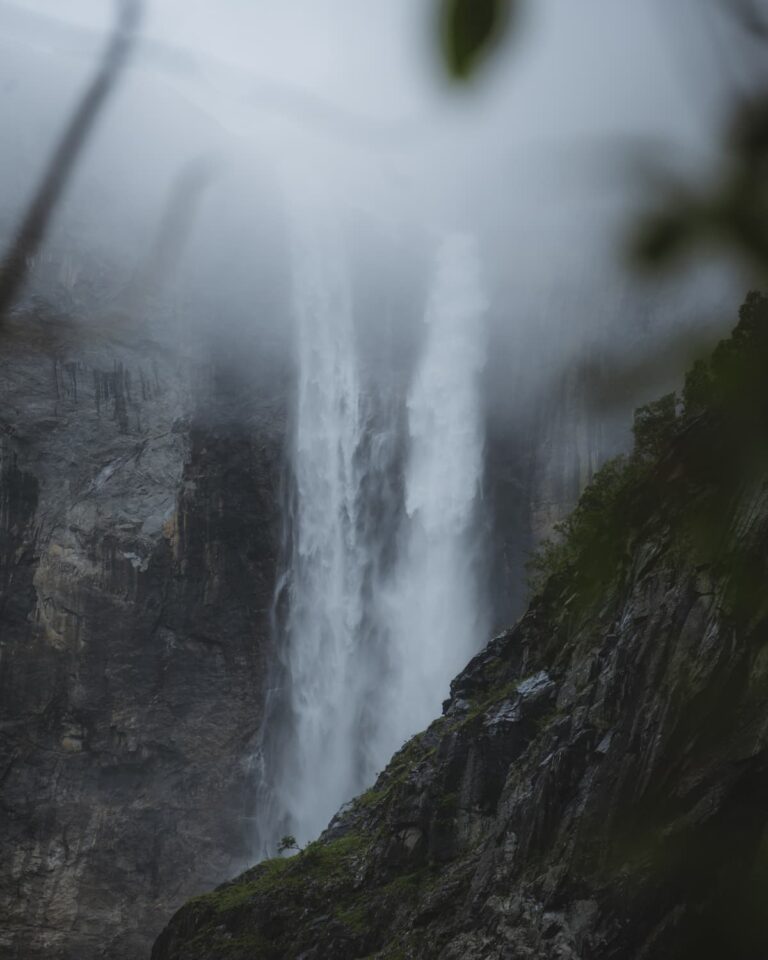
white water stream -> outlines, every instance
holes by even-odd
[[[470,236],[450,235],[441,242],[425,319],[424,351],[406,399],[405,462],[391,453],[399,419],[390,412],[391,423],[373,422],[370,411],[377,405],[362,383],[355,336],[356,320],[343,236],[324,225],[322,230],[302,230],[295,248],[294,291],[298,376],[291,469],[294,485],[285,570],[280,583],[288,606],[276,639],[283,661],[281,710],[268,713],[267,722],[283,728],[261,760],[265,799],[259,815],[260,851],[273,854],[278,837],[290,832],[302,843],[317,836],[340,806],[368,786],[394,750],[436,715],[451,679],[485,640],[478,584],[478,505],[483,463],[483,430],[478,383],[485,357],[484,304],[476,244]],[[397,486],[405,494],[398,510],[384,517],[369,501],[397,469],[405,472]],[[380,564],[382,540],[393,535],[398,549],[389,566]]]

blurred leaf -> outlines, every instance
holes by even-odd
[[[655,212],[651,212],[638,223],[630,240],[630,254],[635,265],[645,268],[661,268],[673,266],[682,256],[703,248],[725,254],[748,271],[750,282],[764,283],[768,277],[768,91],[762,91],[732,110],[719,163],[700,184],[692,188],[662,178]]]
[[[634,263],[642,267],[655,267],[666,264],[681,253],[691,238],[693,217],[682,211],[664,211],[647,217],[640,223],[631,239],[630,256]]]
[[[509,29],[520,0],[440,0],[440,21],[443,56],[445,65],[452,76],[458,79],[466,79],[470,76],[500,38]]]
[[[748,162],[758,161],[768,156],[768,98],[764,93],[750,98],[733,109],[727,133],[727,146],[741,156]]]
[[[755,0],[725,0],[723,5],[727,12],[733,15],[747,31],[761,39],[766,39],[768,35],[768,21],[766,17],[766,13]]]

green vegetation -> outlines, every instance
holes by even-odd
[[[344,908],[338,909],[335,914],[336,919],[352,932],[361,935],[367,933],[370,928],[370,910],[367,902],[363,901]]]
[[[436,748],[427,746],[424,735],[419,734],[407,742],[394,756],[385,771],[380,782],[384,785],[384,789],[379,792],[381,800],[385,799],[393,789],[407,780],[414,768],[434,754]]]
[[[380,894],[391,901],[405,900],[410,903],[415,895],[420,891],[428,887],[431,881],[435,880],[435,875],[426,867],[415,872],[398,876],[380,890]]]
[[[389,794],[389,790],[381,790],[372,788],[357,797],[353,801],[353,808],[357,811],[373,808],[384,802]]]
[[[485,715],[494,704],[499,703],[513,696],[520,681],[514,680],[499,683],[479,694],[470,701],[469,710],[460,717],[453,725],[453,729],[457,729],[473,722]]]
[[[768,299],[751,292],[740,312],[739,324],[730,338],[721,342],[710,358],[699,360],[687,376],[681,402],[672,393],[636,411],[634,426],[635,447],[630,455],[609,461],[596,473],[571,515],[556,527],[556,536],[544,543],[529,565],[532,592],[540,595],[549,583],[556,589],[558,598],[567,590],[570,610],[585,610],[623,576],[633,558],[633,546],[641,529],[651,541],[648,524],[671,531],[677,558],[693,565],[717,565],[721,573],[729,574],[728,531],[734,527],[733,507],[748,484],[761,489],[768,467]],[[730,570],[732,606],[754,605],[764,564],[750,560]]]
[[[277,951],[275,945],[259,934],[250,934],[245,936],[232,939],[220,939],[212,945],[218,954],[224,956],[231,955],[256,957],[260,960],[279,960],[281,954]]]
[[[434,749],[426,746],[423,735],[417,735],[407,742],[394,756],[376,786],[363,793],[353,800],[352,805],[353,812],[361,814],[379,808],[384,804],[391,800],[397,787],[403,784],[416,766],[434,754]]]
[[[539,593],[551,578],[568,578],[576,591],[586,592],[592,584],[604,581],[605,575],[622,566],[625,550],[624,523],[639,472],[636,458],[618,457],[606,463],[596,474],[583,493],[577,506],[569,517],[555,527],[555,537],[545,542],[529,563],[530,580],[533,593]]]
[[[319,882],[325,884],[341,883],[347,879],[356,862],[367,850],[367,841],[358,834],[350,834],[342,838],[327,843],[315,841],[293,857],[279,857],[265,861],[246,873],[236,882],[225,885],[210,893],[196,898],[194,902],[211,908],[219,913],[230,911],[259,896],[267,896],[278,890],[284,894],[299,895],[307,884]]]
[[[683,396],[687,416],[694,416],[707,410],[746,417],[750,425],[754,424],[756,417],[764,423],[768,398],[768,385],[766,375],[768,368],[768,298],[757,292],[751,292],[739,312],[739,322],[729,339],[721,341],[710,357],[697,362],[686,378]]]
[[[296,839],[293,835],[284,835],[279,841],[277,850],[279,854],[293,850],[298,851],[301,849]]]
[[[218,888],[210,893],[195,898],[192,902],[213,908],[217,912],[226,912],[239,906],[256,896],[267,893],[274,889],[291,862],[289,858],[278,857],[270,860],[264,861],[237,881]]]
[[[519,3],[512,0],[441,0],[439,7],[440,20],[439,29],[444,63],[451,77],[461,80],[468,79],[509,30]]]

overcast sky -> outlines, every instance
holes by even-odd
[[[517,137],[532,137],[615,130],[686,137],[698,129],[706,101],[706,72],[694,77],[696,53],[702,49],[699,19],[691,16],[688,30],[684,2],[673,11],[661,0],[535,0],[530,5],[518,40],[504,52],[485,86],[484,108],[498,121],[508,116]],[[375,117],[419,117],[446,98],[435,61],[429,15],[432,3],[407,0],[178,0],[148,0],[144,34],[150,40],[193,54],[201,72],[220,85],[224,82],[221,64],[232,66],[231,89],[247,77],[301,89],[331,103]],[[6,29],[13,9],[39,13],[100,33],[108,26],[113,6],[109,0],[1,0],[0,31]],[[190,88],[194,85],[170,55],[160,65],[167,79]]]
[[[268,171],[321,174],[328,189],[378,221],[418,220],[438,232],[459,220],[489,237],[485,250],[520,302],[524,288],[564,282],[590,286],[583,313],[605,294],[618,249],[614,232],[629,221],[621,206],[636,185],[632,162],[639,156],[663,164],[674,161],[693,177],[715,142],[719,75],[711,69],[710,38],[697,0],[530,0],[518,33],[471,88],[458,90],[446,82],[438,63],[431,0],[147,0],[143,41],[131,71],[104,115],[66,207],[88,217],[100,243],[123,237],[130,251],[151,232],[183,164],[206,152],[222,154],[235,173],[212,194],[204,223],[205,237],[221,237],[214,255],[230,260],[252,256],[234,222],[248,221],[255,242],[267,243],[258,209],[247,207],[248,191],[270,189]],[[18,207],[35,182],[52,143],[96,59],[113,14],[112,0],[0,0],[0,122],[16,134],[0,153],[4,189],[0,207]]]

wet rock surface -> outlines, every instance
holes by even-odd
[[[148,955],[152,940],[175,905],[235,873],[247,861],[252,783],[248,763],[251,739],[259,727],[279,529],[278,510],[284,415],[257,374],[237,375],[215,360],[180,358],[179,345],[124,324],[88,326],[41,307],[18,313],[5,331],[0,376],[0,957],[25,959],[84,960],[100,957],[131,960]]]

